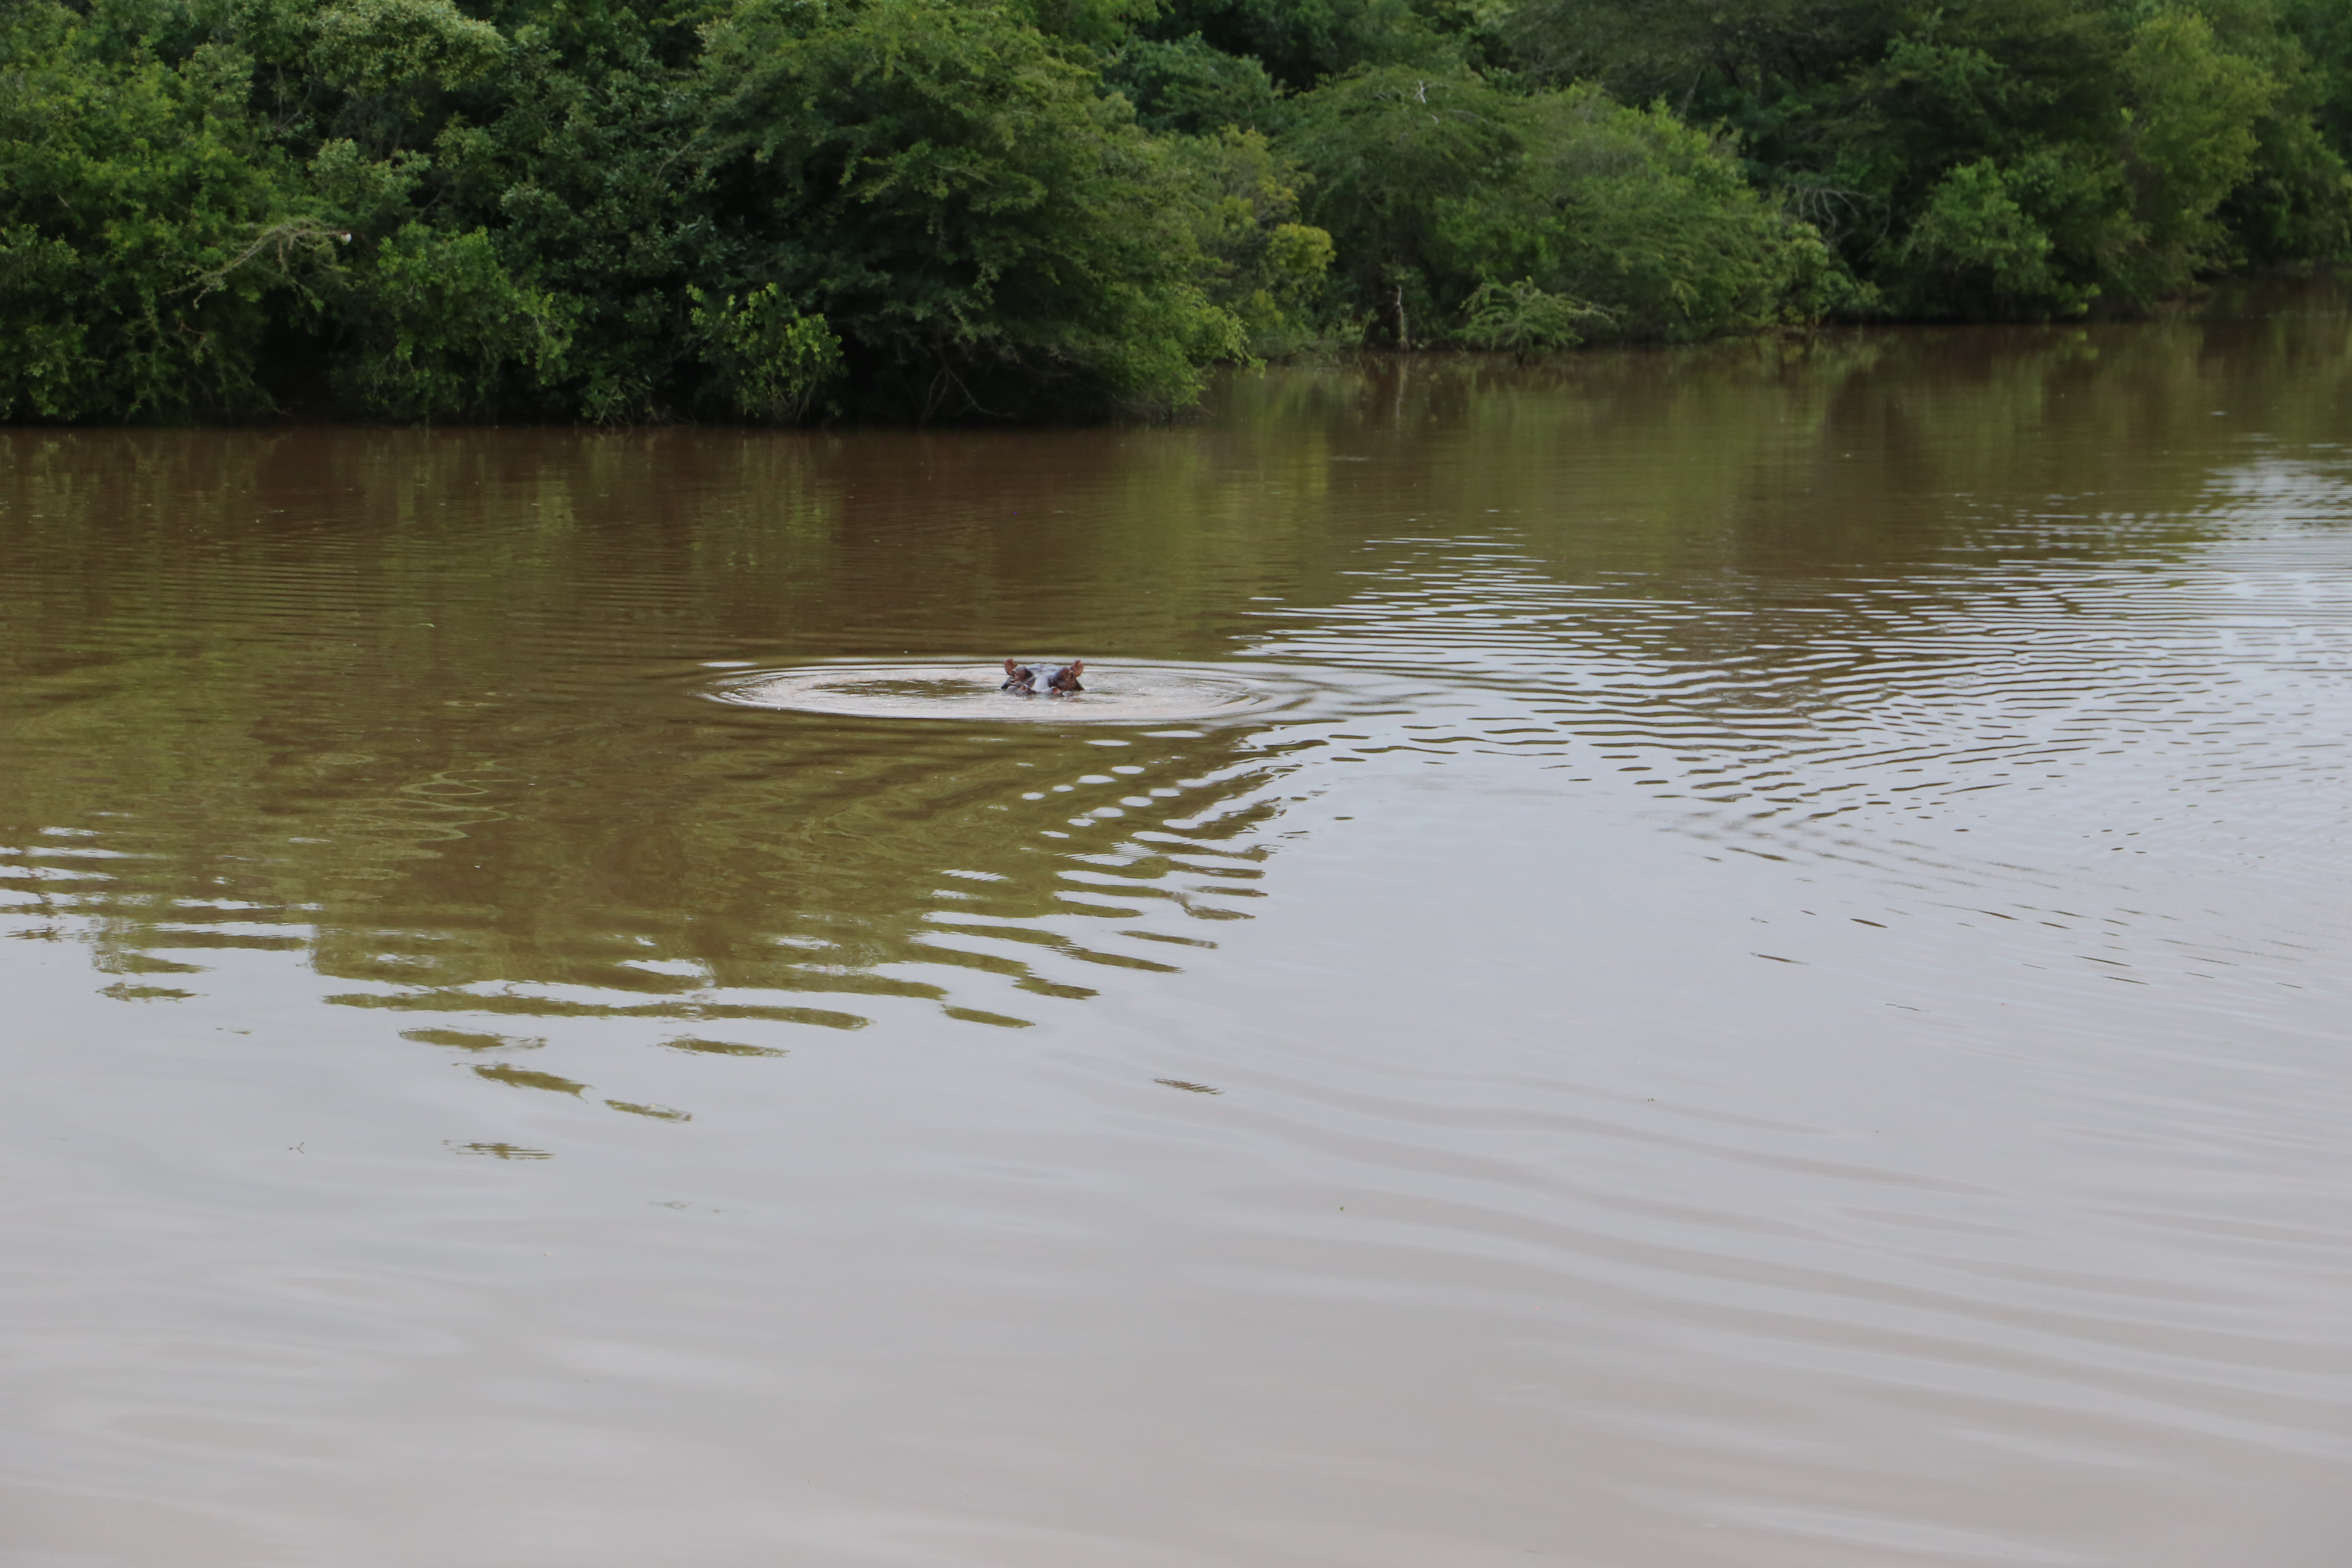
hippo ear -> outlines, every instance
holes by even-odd
[[[1004,661],[1003,668],[1009,676],[1014,674],[1019,668],[1015,660],[1008,657]]]
[[[1083,659],[1073,661],[1069,668],[1069,673],[1074,677],[1082,675],[1085,668]]]

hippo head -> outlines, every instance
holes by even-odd
[[[1031,697],[1041,692],[1056,696],[1071,694],[1084,689],[1079,679],[1084,669],[1083,660],[1075,660],[1066,666],[1021,664],[1009,658],[1004,661],[1006,678],[1000,688]]]

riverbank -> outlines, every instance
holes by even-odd
[[[195,424],[294,417],[418,422],[1063,423],[1191,406],[1214,368],[1330,344],[1545,353],[1588,342],[1685,342],[1834,321],[2065,320],[2147,313],[2219,272],[2333,260],[2352,251],[2352,30],[2317,0],[2223,16],[2090,0],[1838,1],[1808,9],[1629,5],[1625,0],[1534,0],[1472,12],[1182,0],[1159,9],[866,0],[820,9],[751,0],[570,5],[372,0],[79,5],[33,0],[0,15],[0,420],[41,424]]]

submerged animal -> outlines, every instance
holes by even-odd
[[[1079,680],[1084,669],[1083,660],[1075,660],[1066,666],[1041,665],[1023,665],[1009,657],[1004,662],[1006,677],[1000,689],[1032,697],[1042,692],[1054,696],[1070,695],[1085,690]]]

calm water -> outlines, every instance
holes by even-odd
[[[478,431],[0,434],[0,1563],[8,1568],[1900,1568],[1933,1564],[2334,1568],[2352,1555],[2352,912],[2344,897],[2352,655],[2352,314],[2325,290],[2144,327],[1903,333],[1585,358],[1546,370],[1432,364],[1236,379],[1205,422],[1175,429],[1018,434]],[[1006,656],[1087,661],[1083,698],[1004,697],[989,676]]]

